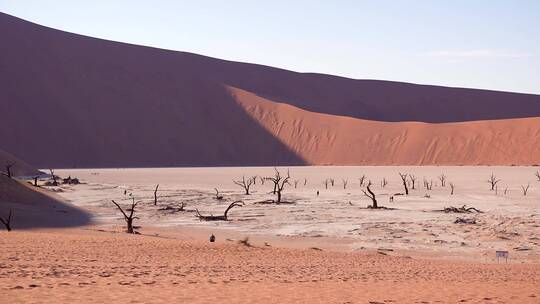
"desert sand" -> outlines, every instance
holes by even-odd
[[[258,201],[274,198],[268,181],[252,186],[250,195],[244,195],[243,190],[231,181],[242,176],[271,176],[275,170],[270,167],[132,169],[89,169],[57,170],[56,174],[81,178],[82,184],[36,188],[26,183],[7,179],[1,180],[2,192],[11,194],[0,198],[3,213],[8,201],[10,208],[19,208],[11,232],[0,231],[0,295],[14,303],[80,302],[161,303],[176,301],[195,303],[221,302],[234,303],[537,303],[540,296],[540,211],[538,207],[540,184],[534,175],[537,167],[382,167],[281,167],[281,172],[290,169],[291,183],[284,190],[284,200],[294,204],[258,205]],[[114,199],[126,207],[132,197],[141,202],[136,209],[138,235],[127,234],[121,214],[109,200]],[[372,187],[382,205],[396,210],[370,210],[365,208],[370,202],[361,192],[358,177],[362,175],[373,181]],[[420,180],[434,181],[432,190],[427,190],[420,184],[406,196],[396,194],[403,192],[397,172],[413,173]],[[247,205],[231,209],[228,222],[204,222],[194,216],[194,208],[205,214],[220,214],[230,202],[242,199]],[[455,214],[436,211],[446,206],[462,204],[476,207],[485,213]],[[55,219],[56,223],[68,223],[83,213],[85,220],[76,224],[51,226],[38,225],[56,212],[63,216]],[[36,226],[23,226],[28,210],[22,208],[28,200],[37,209],[30,222]],[[496,191],[490,191],[486,181],[492,172],[501,179]],[[443,173],[456,187],[452,196],[448,184],[443,187],[436,177]],[[509,250],[509,261],[495,260],[495,250]],[[455,224],[457,217],[477,219],[477,224]],[[157,207],[152,204],[155,185],[159,183]],[[521,185],[529,183],[528,196],[521,194]],[[326,189],[323,180],[334,178],[335,184]],[[214,188],[218,188],[224,200],[215,200]],[[44,198],[54,199],[54,205],[43,204]],[[207,240],[212,233],[218,238],[214,244]],[[35,198],[20,198],[24,195],[40,195]],[[388,181],[384,187],[380,182],[384,178]],[[175,210],[183,203],[184,211]],[[343,180],[349,181],[344,189]]]
[[[256,244],[252,247],[225,241],[212,243],[202,240],[184,240],[167,233],[158,236],[134,235],[78,229],[74,230],[0,233],[0,267],[0,295],[11,303],[102,303],[106,302],[125,303],[338,303],[539,303],[540,266],[528,264],[491,264],[422,260],[375,253],[353,253],[322,251],[311,249],[283,249]],[[185,229],[179,231],[189,235]]]
[[[74,168],[113,167],[236,166],[377,164],[378,158],[368,161],[371,156],[354,156],[341,154],[343,149],[362,152],[367,139],[355,137],[345,145],[346,128],[369,130],[369,146],[380,146],[380,159],[388,155],[383,164],[401,165],[408,164],[490,164],[494,165],[539,164],[538,153],[530,153],[538,144],[540,96],[536,95],[431,86],[372,80],[357,80],[311,73],[299,73],[265,66],[227,61],[198,55],[108,41],[64,32],[44,27],[0,13],[0,113],[5,113],[0,134],[3,149],[38,167]],[[277,126],[246,111],[230,93],[227,87],[233,87],[251,94],[303,110],[287,116],[287,121],[276,121],[291,130],[290,121],[297,121],[305,132],[275,136]],[[339,123],[340,133],[327,134],[324,127],[314,126],[312,113],[336,115],[336,119],[324,119],[325,123]],[[463,122],[457,125],[400,125],[376,123],[372,121],[394,122],[413,121],[431,123]],[[300,152],[291,142],[306,143],[305,134],[310,134],[309,150]],[[339,148],[324,153],[315,147],[330,147],[335,140]],[[429,131],[434,128],[447,136],[455,136],[453,141]],[[487,147],[488,134],[495,136],[492,141],[495,151]],[[449,144],[460,148],[451,155],[446,151]],[[479,120],[504,120],[500,122],[468,123]],[[498,138],[502,125],[510,128]],[[474,141],[471,131],[479,136],[479,141]],[[394,151],[404,149],[399,157]]]

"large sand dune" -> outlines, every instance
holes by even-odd
[[[243,90],[230,88],[231,93],[253,119],[261,123],[264,128],[309,164],[344,165],[363,164],[442,165],[477,165],[500,164],[513,165],[540,164],[540,117],[516,119],[434,124],[415,122],[379,122],[311,112],[286,104],[274,102]]]
[[[523,118],[540,116],[540,96],[534,95],[428,86],[382,81],[349,79],[327,75],[299,73],[258,65],[226,61],[188,53],[169,51],[102,40],[64,32],[40,26],[0,13],[0,113],[4,113],[0,130],[3,148],[38,167],[97,167],[308,164],[315,163],[349,163],[359,159],[333,152],[302,151],[273,136],[265,122],[257,122],[231,96],[225,87],[232,86],[272,100],[314,112],[381,121],[457,122],[477,120]],[[525,163],[532,159],[522,153],[501,158],[490,153],[484,158],[486,141],[491,141],[499,146],[514,143],[489,137],[490,131],[485,131],[479,146],[472,136],[445,140],[433,138],[434,132],[425,132],[413,155],[403,155],[383,163],[455,163],[463,159],[467,163],[509,163]],[[372,145],[387,148],[397,135],[396,127],[389,125],[376,135],[371,135]],[[321,128],[306,129],[309,124],[304,124],[304,136],[327,136],[316,132]],[[361,163],[379,164],[379,155],[366,155]],[[352,151],[374,151],[355,146],[363,143],[348,142]],[[459,149],[448,152],[439,152],[449,142]],[[512,120],[504,123],[516,130],[522,123]],[[536,120],[529,120],[529,129],[540,128]],[[538,146],[537,137],[532,137],[527,146]],[[523,143],[523,138],[516,138],[517,143]],[[469,128],[484,127],[483,123]],[[457,156],[442,157],[451,153]]]

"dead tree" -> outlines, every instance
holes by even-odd
[[[0,217],[0,221],[6,228],[9,233],[12,229],[11,226],[12,215],[12,211],[10,208],[7,218],[3,219],[5,218]]]
[[[483,212],[473,207],[466,207],[466,205],[461,206],[463,207],[457,207],[449,206],[451,207],[446,207],[442,210],[437,210],[440,211],[441,211],[445,213],[472,213],[474,212],[479,213],[483,213]]]
[[[251,178],[253,182],[253,185],[256,185],[257,177],[258,176],[252,176]]]
[[[524,196],[526,196],[529,188],[530,187],[530,183],[529,185],[528,183],[526,187],[522,185],[521,186],[523,193]]]
[[[294,185],[295,190],[296,189],[298,185],[299,181],[300,180],[295,180],[293,181]]]
[[[201,215],[198,210],[199,209],[195,209],[195,213],[198,218],[202,221],[228,221],[228,214],[229,210],[236,206],[240,206],[238,207],[244,206],[244,202],[242,201],[235,201],[229,205],[225,211],[223,216],[216,216],[212,215],[208,216]]]
[[[364,184],[366,176],[365,175],[361,175],[363,176],[359,178],[359,182],[361,188]]]
[[[497,184],[497,183],[501,181],[500,179],[496,179],[498,178],[492,173],[489,180],[487,182],[490,184],[491,188],[490,190],[492,191],[496,189],[495,188]]]
[[[372,208],[376,209],[379,208],[377,204],[376,196],[372,191],[370,188],[371,186],[371,181],[369,181],[366,187],[366,190],[361,189],[363,190],[362,191],[366,197],[370,198],[372,201],[372,205],[368,206],[368,208]],[[366,191],[367,189],[367,193]]]
[[[407,195],[409,194],[409,190],[407,184],[407,177],[408,175],[406,174],[398,173],[402,180],[403,185],[405,190],[405,194]]]
[[[308,185],[307,184],[307,178],[304,178],[304,186]]]
[[[348,183],[348,179],[342,179],[343,187],[343,189],[346,189]]]
[[[279,171],[275,168],[275,173],[274,177],[268,177],[267,179],[273,182],[274,186],[274,194],[277,194],[277,199],[276,203],[281,203],[281,200],[282,192],[286,184],[289,184],[290,175],[288,170],[287,172],[287,176],[286,177],[282,176],[281,175]]]
[[[450,195],[453,195],[454,193],[455,186],[453,182],[450,182],[449,185],[451,189],[451,191]]]
[[[335,181],[334,178],[330,178],[329,180],[332,187],[335,185]]]
[[[329,180],[327,179],[326,178],[323,182],[323,183],[325,187],[325,189],[328,189]]]
[[[127,233],[133,234],[134,233],[133,222],[134,219],[139,219],[138,217],[134,216],[135,210],[135,208],[140,201],[136,202],[134,197],[132,197],[132,200],[131,207],[125,211],[130,212],[128,216],[121,206],[113,200],[112,201],[118,208],[121,212],[123,215],[127,225]]]
[[[261,185],[264,185],[264,183],[266,179],[263,177],[259,177],[259,179],[261,183]]]
[[[540,183],[540,171],[537,171],[536,170],[535,175]]]
[[[218,200],[222,200],[223,198],[223,196],[219,194],[219,192],[217,188],[214,188],[216,192],[215,199]]]
[[[415,175],[409,174],[409,178],[411,182],[411,189],[414,190],[415,190],[416,183],[417,179]]]
[[[424,187],[428,190],[432,190],[433,182],[433,180],[432,180],[428,182],[425,178],[424,181]]]
[[[12,178],[12,173],[11,169],[15,164],[15,162],[10,162],[12,163],[6,163],[5,165],[6,171],[6,175],[8,178]]]
[[[157,205],[158,200],[157,197],[157,193],[159,186],[159,184],[158,184],[155,189],[154,192],[154,205]]]
[[[508,187],[506,187],[504,191],[504,195],[506,195],[508,191]]]
[[[442,174],[437,178],[441,181],[441,186],[444,187],[445,187],[446,183],[446,176],[444,173]]]
[[[384,188],[388,183],[389,182],[385,179],[387,178],[383,178],[383,180],[381,182],[381,187]]]
[[[250,195],[249,190],[252,184],[253,184],[253,180],[252,178],[248,178],[247,181],[244,175],[242,178],[242,180],[236,181],[233,180],[233,183],[241,187],[245,190],[245,195]]]
[[[39,187],[38,182],[38,178],[36,175],[34,178],[34,185],[35,187]]]
[[[49,169],[51,176],[52,180],[53,178],[52,186],[58,186],[57,177],[54,173],[54,170],[53,169]]]

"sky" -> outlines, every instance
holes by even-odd
[[[216,1],[152,1],[122,0],[110,1],[54,0],[0,0],[0,11],[46,26],[80,34],[112,40],[189,52],[230,60],[262,64],[302,72],[313,72],[337,75],[358,79],[373,79],[540,94],[540,1],[463,0],[358,1],[334,0],[246,1],[242,0]]]

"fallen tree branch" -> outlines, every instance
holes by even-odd
[[[484,213],[481,211],[473,207],[468,207],[467,209],[466,205],[461,206],[463,207],[457,207],[449,206],[451,207],[446,207],[442,210],[437,210],[447,213]]]
[[[228,219],[227,215],[228,215],[229,210],[236,206],[240,207],[245,205],[243,201],[235,201],[229,205],[225,211],[223,216],[217,216],[211,215],[207,216],[201,215],[197,208],[195,210],[196,216],[202,221],[227,221]]]

